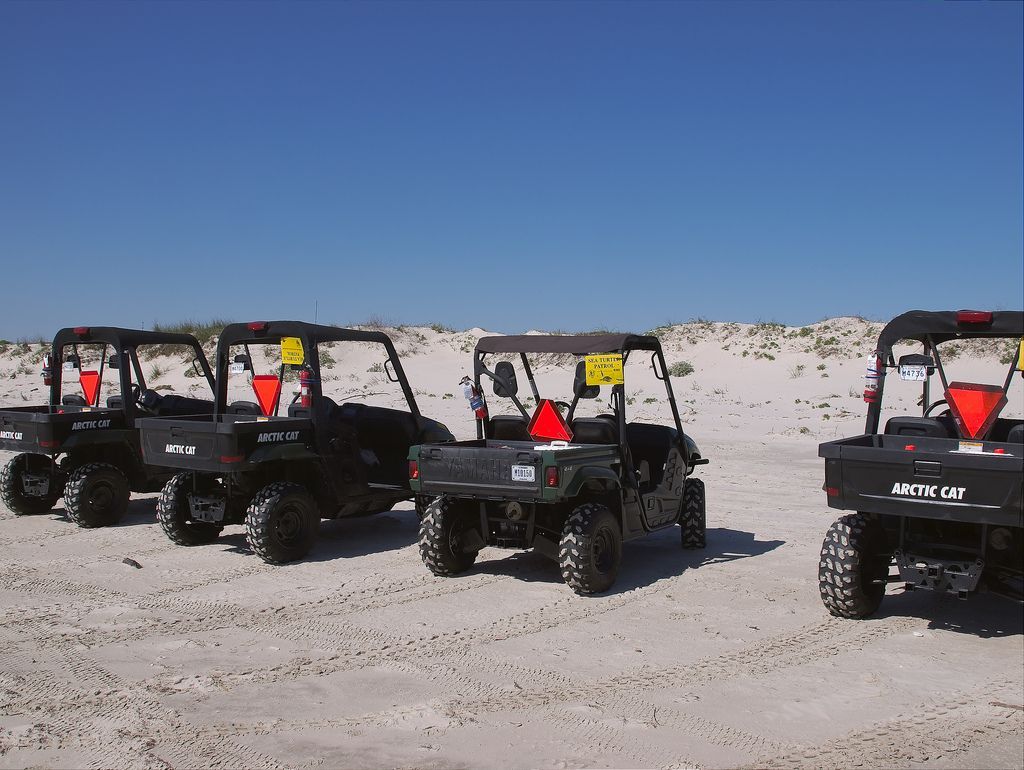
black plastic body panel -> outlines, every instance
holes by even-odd
[[[1024,445],[983,441],[983,454],[960,451],[960,441],[953,439],[866,434],[821,444],[818,455],[826,459],[826,487],[830,488],[828,503],[830,507],[878,514],[1021,528],[1024,524]]]

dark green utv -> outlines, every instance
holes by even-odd
[[[464,378],[463,387],[477,418],[477,440],[415,446],[410,450],[410,483],[415,492],[435,498],[421,521],[419,543],[423,563],[436,575],[453,575],[469,569],[484,545],[515,549],[534,549],[558,561],[564,581],[578,594],[608,591],[617,578],[624,542],[679,523],[683,548],[705,547],[705,495],[703,482],[691,476],[696,466],[707,462],[682,428],[659,340],[652,336],[610,334],[579,336],[530,335],[481,338],[474,353],[474,379]],[[627,421],[624,363],[632,356],[648,356],[656,377],[663,382],[674,425],[667,426]],[[576,362],[570,402],[550,400],[541,396],[530,363],[530,356],[568,365]],[[481,388],[486,377],[496,397],[508,399],[520,414],[491,416]],[[608,388],[609,412],[591,417],[575,416],[582,400],[597,399],[603,387]],[[518,397],[515,363],[517,356],[537,406],[532,416]]]

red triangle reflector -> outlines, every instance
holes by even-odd
[[[281,390],[281,382],[276,375],[254,375],[252,382],[252,386],[256,396],[263,415],[268,416],[273,412],[279,395]]]
[[[99,393],[100,381],[100,374],[96,371],[80,371],[80,384],[87,404],[91,406],[96,406]]]
[[[945,396],[953,416],[963,436],[967,438],[975,438],[984,437],[996,419],[1000,411],[1007,403],[1006,395],[1000,386],[953,382],[948,385]]]
[[[528,426],[528,433],[535,440],[554,440],[571,441],[573,434],[561,413],[552,401],[548,399],[541,399]]]

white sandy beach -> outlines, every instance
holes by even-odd
[[[538,555],[487,548],[471,571],[457,578],[437,579],[421,564],[416,545],[417,521],[411,503],[378,517],[322,522],[319,541],[308,560],[283,567],[268,566],[248,551],[242,527],[229,527],[213,545],[185,549],[170,542],[154,520],[155,495],[137,495],[120,526],[81,530],[62,517],[62,503],[50,514],[18,518],[0,507],[0,767],[233,768],[327,768],[838,767],[1021,768],[1024,736],[1024,626],[1021,605],[984,593],[964,603],[948,596],[891,588],[878,616],[852,622],[830,617],[817,595],[817,565],[822,536],[838,512],[827,508],[817,443],[863,431],[863,364],[882,325],[843,317],[802,328],[697,322],[659,329],[669,364],[688,361],[695,371],[673,380],[685,427],[711,462],[697,470],[708,486],[708,548],[701,552],[681,550],[675,528],[626,544],[619,581],[608,595],[579,598],[563,584],[555,564]],[[390,329],[423,413],[443,421],[459,438],[472,435],[472,414],[457,384],[472,369],[471,348],[483,330]],[[377,350],[333,348],[324,390],[340,394],[373,393],[374,402],[400,406],[400,394],[376,370]],[[0,405],[44,403],[38,345],[0,349]],[[669,415],[650,369],[626,370],[632,420],[661,421]],[[946,365],[957,379],[1001,384],[1007,369],[993,348],[960,355]],[[152,361],[165,371],[153,382],[184,394],[198,385],[181,360]],[[888,415],[916,413],[917,390],[897,382],[887,392]],[[571,388],[571,367],[540,366],[537,379],[563,399]],[[1016,377],[1005,416],[1024,416],[1024,382]]]

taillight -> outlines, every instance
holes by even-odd
[[[418,462],[414,460],[410,460],[408,464],[409,478],[414,480],[419,478],[419,473]]]
[[[905,451],[916,451],[916,447],[917,448],[915,444],[906,444],[904,448]]]
[[[244,455],[236,455],[232,456],[220,456],[219,460],[222,463],[228,464],[231,463],[236,463],[240,462],[244,460]]]
[[[551,466],[546,469],[545,478],[546,486],[550,488],[557,487],[559,484],[559,469],[555,466]]]
[[[268,322],[263,321],[261,322],[250,322],[246,325],[250,331],[257,332],[266,332],[268,326]]]
[[[832,497],[838,497],[840,494],[840,488],[832,486],[827,486],[825,489],[827,496]]]
[[[961,310],[957,312],[957,324],[991,324],[993,320],[993,313],[989,311]]]

